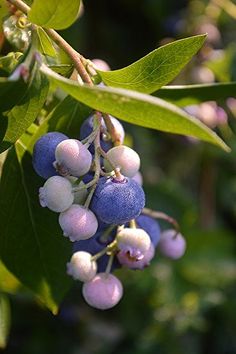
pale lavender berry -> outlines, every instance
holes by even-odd
[[[123,287],[119,279],[115,276],[111,274],[102,273],[98,273],[92,280],[84,284],[82,290],[83,295],[87,303],[91,306],[98,309],[104,310],[109,309],[115,306],[120,300],[123,294]]]
[[[91,280],[95,277],[97,270],[97,266],[96,261],[92,260],[92,256],[90,253],[83,251],[78,251],[80,252],[75,252],[72,256],[70,262],[67,263],[67,273],[72,276],[75,280],[79,280],[83,282],[87,282]]]
[[[135,181],[141,186],[143,185],[143,177],[140,171],[139,171],[131,178]]]
[[[62,212],[69,208],[72,205],[74,198],[70,181],[63,177],[59,176],[52,176],[45,182],[44,186],[39,189],[39,197],[40,203],[42,207],[47,207],[53,211],[58,212]]]
[[[138,171],[140,167],[140,158],[138,154],[132,149],[128,147],[123,145],[119,145],[114,147],[107,152],[107,160],[104,161],[105,167],[109,172],[113,169],[108,161],[110,161],[114,167],[115,167],[119,168],[121,172],[124,176],[131,177],[131,178],[135,176]]]
[[[69,238],[71,242],[88,239],[93,236],[96,232],[98,227],[98,222],[96,217],[92,211],[88,209],[83,206],[75,204],[72,204],[69,209],[59,215],[59,223],[63,231],[63,235]]]
[[[162,232],[160,240],[158,245],[158,249],[162,255],[172,259],[178,259],[184,255],[186,248],[186,242],[184,238],[180,233],[176,233],[176,230],[172,229],[171,229],[163,232]]]
[[[131,269],[141,269],[141,270],[148,266],[149,266],[150,262],[153,258],[155,254],[155,248],[153,244],[151,242],[149,248],[144,254],[143,258],[139,260],[136,260],[132,257],[130,257],[129,253],[122,251],[120,251],[117,255],[117,257],[120,263],[121,264]]]
[[[124,253],[127,253],[129,257],[134,259],[135,260],[141,260],[144,256],[144,255],[148,250],[150,246],[151,242],[149,235],[142,229],[136,228],[122,228],[117,234],[116,241],[117,239],[117,245],[120,251]]]
[[[79,140],[73,139],[66,139],[57,145],[55,153],[56,160],[54,164],[61,174],[66,175],[70,175],[79,177],[85,174],[89,171],[92,161],[92,156],[86,147]]]

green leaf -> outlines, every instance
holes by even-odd
[[[109,86],[129,89],[145,93],[151,93],[157,90],[171,81],[178,75],[181,70],[197,52],[202,46],[207,35],[198,35],[173,42],[163,46],[153,51],[144,57],[132,64],[122,69],[104,72],[105,71],[99,71],[100,74],[104,83]]]
[[[64,29],[70,26],[76,20],[79,10],[80,4],[80,0],[74,0],[68,3],[68,0],[34,0],[33,4],[29,13],[29,21],[38,25],[45,27],[45,28]]]
[[[221,83],[203,84],[194,85],[172,86],[167,86],[162,88],[154,93],[153,95],[173,103],[181,107],[189,105],[201,103],[202,102],[214,100],[215,101],[221,101],[230,97],[236,97],[236,82],[229,82],[225,83]]]
[[[6,347],[9,333],[10,329],[11,318],[10,317],[10,304],[7,296],[3,294],[0,294],[0,348],[3,349]]]
[[[45,31],[40,27],[37,27],[36,29],[38,38],[39,46],[39,51],[43,54],[53,57],[55,57],[57,54],[52,41]]]
[[[48,66],[57,73],[65,77],[70,77],[73,71],[73,65],[69,64],[52,64]]]
[[[10,273],[1,261],[0,262],[0,291],[5,292],[11,294],[15,294],[22,286],[20,282]]]
[[[27,91],[27,86],[25,82],[21,79],[17,81],[10,81],[6,78],[0,78],[0,112],[2,112],[6,111],[10,109],[17,104],[20,99],[24,96],[26,89]]]
[[[54,111],[50,115],[47,120],[46,124],[48,124],[48,130],[51,131],[53,130],[62,132],[67,135],[73,138],[78,138],[79,127],[86,118],[90,115],[92,109],[79,102],[70,96],[67,96],[62,102],[58,104]]]
[[[229,152],[228,147],[216,134],[194,117],[187,114],[177,107],[158,98],[128,90],[94,86],[80,85],[74,81],[63,78],[43,65],[40,70],[57,85],[79,101],[97,110],[108,113],[127,122],[146,127],[168,132],[192,136],[219,146]]]
[[[41,301],[54,313],[58,311],[58,306],[71,285],[71,281],[66,274],[66,262],[70,259],[71,253],[71,243],[63,237],[58,221],[58,214],[51,212],[48,208],[43,208],[39,205],[38,196],[38,189],[44,183],[42,179],[36,175],[32,167],[31,153],[36,139],[38,138],[37,133],[32,137],[29,132],[22,137],[8,153],[3,168],[0,186],[0,222],[1,226],[0,241],[0,255],[5,265],[12,274],[19,279],[22,284],[32,290]],[[46,132],[41,130],[41,134]]]
[[[7,16],[8,12],[7,4],[5,0],[1,0],[0,3],[0,31],[2,28],[2,24],[4,20],[5,16]]]
[[[0,71],[3,71],[3,73],[10,74],[19,63],[20,58],[22,58],[23,54],[20,52],[11,52],[6,55],[7,56],[0,57]],[[3,76],[5,76],[4,74]]]
[[[48,81],[40,72],[36,63],[31,74],[31,78],[24,95],[20,99],[10,111],[4,113],[4,117],[1,117],[0,127],[0,131],[5,128],[6,124],[3,119],[7,120],[7,128],[2,142],[0,145],[0,152],[1,152],[7,149],[19,139],[19,138],[31,124],[36,118],[40,112],[43,106],[47,96],[49,86]]]

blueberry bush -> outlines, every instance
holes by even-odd
[[[123,284],[124,274],[129,270],[145,270],[130,280],[140,283],[147,267],[157,254],[173,261],[182,257],[188,248],[188,237],[181,227],[181,218],[171,216],[171,210],[153,202],[151,189],[145,190],[145,179],[140,171],[140,166],[148,169],[143,157],[134,150],[128,123],[146,132],[146,128],[174,134],[170,139],[178,139],[179,143],[200,142],[199,146],[212,154],[226,155],[232,150],[226,123],[225,130],[212,130],[216,127],[203,118],[210,117],[209,106],[223,121],[225,111],[215,103],[235,97],[236,84],[231,77],[221,80],[218,60],[208,59],[207,70],[201,73],[201,66],[192,69],[192,74],[197,80],[189,85],[171,84],[176,77],[180,78],[186,65],[207,47],[208,40],[203,25],[199,33],[166,43],[125,67],[110,71],[105,63],[87,58],[75,50],[59,32],[72,26],[75,21],[79,21],[82,7],[80,0],[42,1],[0,0],[1,29],[0,34],[0,48],[3,53],[0,57],[0,178],[0,222],[0,347],[6,347],[10,326],[10,313],[9,294],[27,294],[56,315],[69,291],[76,282],[84,299],[91,307],[102,310],[110,309],[119,303],[125,291]],[[164,297],[174,291],[162,282],[169,267],[164,263],[160,267],[159,285],[162,289]],[[179,266],[184,268],[185,282],[191,275],[191,262],[186,254]],[[218,82],[201,82],[200,78],[210,72],[219,77]],[[158,304],[160,311],[155,314],[160,320],[167,315],[160,296]],[[149,142],[139,133],[140,142],[148,147]],[[206,235],[206,245],[212,243],[211,235]],[[190,292],[187,303],[196,300]],[[137,310],[139,305],[135,299],[133,306]],[[171,308],[171,296],[166,300]],[[172,268],[178,273],[178,264]],[[127,297],[134,296],[129,289]],[[150,292],[156,286],[150,284]],[[190,240],[190,251],[194,243]],[[201,270],[195,277],[201,276]],[[173,316],[178,317],[177,311]]]

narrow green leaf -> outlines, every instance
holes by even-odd
[[[1,261],[0,262],[0,291],[11,294],[15,294],[18,290],[22,288],[22,286],[20,282],[10,273]]]
[[[203,84],[194,85],[172,86],[167,86],[162,88],[154,93],[153,95],[173,103],[181,107],[193,104],[197,104],[203,102],[212,100],[217,101],[221,101],[230,97],[236,97],[236,82],[229,82],[225,83],[221,83]]]
[[[26,89],[27,91],[27,86],[25,82],[21,79],[17,81],[8,81],[8,79],[4,77],[3,79],[1,76],[0,81],[0,112],[2,112],[6,111],[10,109],[17,104],[20,99],[24,96]]]
[[[132,64],[122,69],[111,71],[98,71],[102,78],[103,82],[109,86],[129,89],[145,93],[151,93],[157,90],[171,81],[178,75],[181,70],[197,52],[202,46],[207,35],[198,35],[195,36],[175,41],[159,48],[153,51],[144,57]]]
[[[58,104],[54,111],[50,115],[47,120],[48,128],[49,131],[53,131],[53,130],[62,132],[67,135],[73,138],[78,138],[79,134],[79,130],[80,126],[84,120],[88,117],[92,110],[92,109],[79,102],[70,96],[67,96],[62,102]]]
[[[43,208],[39,205],[38,194],[38,189],[44,182],[41,178],[37,176],[32,167],[31,153],[37,134],[32,137],[28,132],[22,137],[8,153],[7,157],[4,164],[0,184],[0,222],[1,226],[0,241],[0,256],[6,266],[13,275],[18,278],[23,285],[31,289],[38,297],[53,313],[57,312],[58,306],[71,285],[71,281],[66,274],[66,262],[70,259],[71,251],[71,243],[63,237],[62,232],[58,223],[58,214],[51,212],[48,208]]]
[[[38,69],[37,64],[35,64],[34,68],[31,74],[31,79],[28,85],[24,95],[20,99],[10,111],[4,113],[3,119],[7,119],[7,128],[2,142],[0,145],[0,152],[1,152],[9,148],[12,144],[16,142],[19,138],[37,117],[44,103],[47,96],[48,90],[48,80],[42,75]],[[2,119],[2,125],[0,122],[0,131],[4,128],[6,123]]]
[[[50,64],[49,67],[57,73],[65,77],[70,77],[72,73],[74,68],[73,65],[69,64]]]
[[[79,10],[80,4],[80,0],[74,0],[69,3],[68,4],[68,0],[34,0],[33,4],[29,13],[29,21],[38,25],[45,27],[45,28],[64,29],[70,26],[76,20]]]
[[[3,349],[6,347],[9,333],[10,329],[11,318],[10,309],[10,304],[7,296],[3,294],[0,294],[0,348]]]
[[[38,28],[36,29],[39,43],[39,51],[43,54],[53,57],[55,57],[57,54],[52,41],[45,31],[40,27],[36,27]]]
[[[198,120],[183,111],[177,107],[158,98],[128,90],[94,86],[80,85],[74,81],[63,78],[43,65],[40,70],[57,85],[79,101],[97,110],[111,114],[116,117],[128,122],[146,127],[168,132],[192,136],[219,146],[229,152],[228,146],[212,131]]]

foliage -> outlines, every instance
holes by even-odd
[[[77,18],[80,1],[75,1],[68,7],[68,1],[49,1],[35,0],[29,14],[29,20],[36,25],[27,50],[19,56],[18,49],[12,48],[0,58],[0,151],[5,153],[1,155],[0,210],[1,233],[0,238],[0,256],[3,263],[0,268],[0,315],[0,346],[4,347],[8,333],[9,305],[5,293],[21,293],[23,287],[30,290],[39,302],[57,314],[61,302],[72,285],[65,273],[65,265],[71,254],[70,243],[62,238],[55,215],[39,207],[37,192],[43,181],[33,172],[31,158],[33,145],[38,138],[47,131],[56,130],[77,138],[80,125],[93,109],[108,113],[137,127],[126,126],[140,142],[137,147],[146,159],[144,163],[144,176],[152,183],[147,167],[159,156],[161,169],[165,170],[165,159],[172,162],[159,183],[153,190],[147,181],[147,193],[154,207],[163,209],[179,218],[188,239],[188,252],[185,258],[177,264],[172,265],[158,258],[151,269],[146,271],[146,280],[141,279],[143,274],[129,272],[124,278],[130,297],[135,300],[131,309],[131,301],[127,299],[121,304],[120,314],[114,310],[109,319],[116,313],[118,329],[130,338],[143,328],[141,321],[145,322],[144,331],[135,345],[135,353],[151,353],[156,351],[156,337],[161,342],[166,340],[165,351],[171,353],[181,352],[181,344],[177,337],[173,338],[177,349],[170,348],[166,334],[170,334],[172,329],[181,337],[189,329],[200,332],[208,327],[204,314],[205,309],[226,306],[224,290],[236,280],[236,264],[234,258],[232,233],[223,231],[219,221],[212,232],[203,231],[200,225],[199,211],[195,207],[199,201],[192,191],[185,193],[180,185],[191,179],[197,184],[197,180],[191,176],[198,167],[199,174],[204,172],[197,166],[213,165],[219,174],[219,181],[214,182],[220,204],[224,206],[230,220],[235,217],[234,207],[227,209],[229,204],[222,185],[228,182],[218,165],[225,153],[218,146],[229,152],[229,144],[234,151],[235,142],[230,128],[217,129],[217,134],[197,118],[185,112],[182,107],[211,100],[221,102],[230,97],[235,97],[235,82],[224,82],[234,78],[229,72],[228,60],[224,61],[226,67],[223,82],[178,85],[169,85],[203,45],[205,34],[185,38],[160,47],[124,68],[107,72],[97,70],[97,75],[107,86],[95,86],[83,85],[71,79],[73,64],[48,34],[47,28],[62,29],[69,27]],[[190,146],[187,138],[158,135],[159,141],[155,141],[156,133],[137,126],[189,136],[217,145],[213,148],[205,144]],[[140,317],[135,312],[139,304],[135,297],[136,293],[144,297],[144,310],[140,309]],[[221,64],[209,61],[205,64],[221,79],[217,73]],[[230,175],[232,157],[224,157],[226,169]],[[0,8],[3,22],[8,15],[5,6]],[[134,347],[129,344],[124,354],[132,352]],[[156,325],[157,321],[163,324],[163,329]],[[233,181],[229,188],[234,192]],[[173,181],[168,180],[168,175],[173,176]],[[101,345],[101,352],[105,353],[105,348]],[[187,161],[181,159],[184,153]],[[26,69],[26,77],[21,69]],[[171,152],[168,146],[174,146]],[[120,315],[125,313],[125,319]]]

